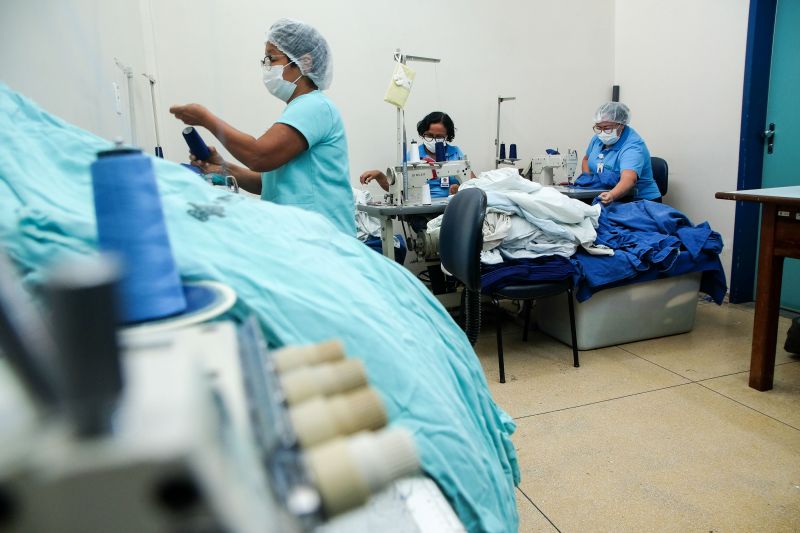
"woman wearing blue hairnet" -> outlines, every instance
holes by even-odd
[[[244,190],[261,195],[262,199],[280,204],[291,205],[320,213],[333,222],[342,231],[355,236],[354,210],[349,178],[349,161],[344,126],[337,108],[322,92],[330,86],[333,66],[330,50],[326,41],[316,29],[300,21],[283,18],[274,23],[267,34],[265,56],[261,61],[264,85],[271,94],[288,103],[279,120],[257,139],[236,129],[199,104],[173,106],[170,110],[177,118],[190,125],[202,126],[209,130],[243,166],[225,161],[214,149],[209,160],[192,162],[206,173],[232,174]]]
[[[611,188],[599,195],[600,201],[606,205],[619,199],[629,197],[635,200],[644,199],[661,202],[661,195],[654,180],[649,151],[644,141],[634,129],[628,125],[630,120],[630,110],[626,105],[619,102],[607,102],[599,107],[594,116],[594,135],[590,141],[582,166],[582,175],[576,181],[576,185],[601,185]]]

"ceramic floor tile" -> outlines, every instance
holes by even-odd
[[[750,302],[735,304],[728,304],[748,311],[751,313],[755,312],[755,301]],[[790,320],[800,316],[800,312],[792,311],[788,309],[781,308],[779,311],[780,315],[784,317],[789,318]]]
[[[536,532],[547,533],[557,532],[558,531],[526,497],[518,488],[516,494],[517,507],[519,516],[519,527],[518,531],[521,533],[532,533]]]
[[[748,382],[749,372],[705,380],[701,384],[732,399],[750,407],[757,411],[800,429],[800,362],[795,362],[776,365],[773,390],[761,392],[749,387]],[[800,361],[800,357],[795,358]]]
[[[683,378],[616,347],[612,347],[579,353],[582,367],[573,367],[571,349],[543,333],[531,331],[527,343],[521,341],[522,330],[518,327],[509,327],[504,336],[506,383],[500,384],[494,333],[483,333],[479,339],[476,348],[495,401],[513,417],[524,416],[582,405],[689,382]]]
[[[751,410],[697,384],[689,384],[612,401],[520,419],[514,439],[520,458],[523,490],[561,531],[798,531],[800,521],[800,431]]]
[[[741,307],[728,304],[721,306],[708,303],[698,304],[695,328],[690,332],[685,334],[659,338],[621,345],[622,348],[679,374],[694,381],[707,379],[749,370],[753,320],[753,313]],[[782,317],[779,322],[776,364],[792,361],[791,355],[782,348],[791,321]]]

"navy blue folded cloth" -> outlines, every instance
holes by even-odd
[[[568,258],[553,255],[530,259],[508,260],[498,264],[482,264],[481,273],[481,286],[482,292],[490,293],[511,285],[522,285],[539,282],[560,281],[573,276],[577,272]]]

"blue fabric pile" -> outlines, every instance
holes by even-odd
[[[538,282],[559,281],[575,276],[576,270],[569,259],[561,256],[554,255],[530,259],[507,260],[497,264],[482,264],[481,271],[481,291],[487,293],[491,293],[508,286],[529,284]]]
[[[582,188],[611,189],[619,183],[620,177],[620,173],[609,170],[605,170],[600,173],[583,173],[575,179],[574,186]]]
[[[176,262],[184,280],[215,280],[233,287],[239,299],[231,314],[238,319],[255,313],[271,347],[319,342],[331,338],[341,339],[348,354],[363,360],[371,383],[380,391],[392,424],[402,425],[414,434],[424,470],[438,483],[469,531],[506,532],[518,531],[514,486],[519,480],[517,457],[510,437],[516,425],[493,401],[479,362],[466,337],[437,300],[410,272],[341,232],[319,214],[236,195],[208,185],[194,173],[172,162],[153,158],[168,231]],[[98,151],[111,148],[111,143],[55,118],[0,83],[0,243],[18,266],[28,289],[39,287],[50,263],[58,258],[96,253],[96,229],[89,167]]]
[[[594,293],[602,289],[693,272],[703,272],[700,290],[710,296],[717,304],[721,304],[727,291],[726,279],[719,257],[723,244],[721,236],[710,228],[707,222],[694,226],[684,214],[668,205],[644,200],[626,203],[614,203],[603,208],[599,221],[596,244],[607,246],[615,250],[614,256],[593,256],[581,249],[571,258],[577,270],[575,277],[577,301],[586,301]]]

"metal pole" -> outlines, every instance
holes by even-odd
[[[401,165],[403,161],[402,146],[402,113],[400,108],[397,108],[397,116],[396,120],[397,124],[396,126],[397,132],[397,148],[396,152],[397,158],[397,166]]]
[[[400,107],[397,110],[397,165],[402,166],[404,158],[404,141],[403,136],[404,132],[402,115]],[[405,64],[409,61],[436,63],[440,63],[442,59],[420,56],[404,55],[398,47],[393,56],[394,60],[402,64]]]
[[[402,137],[402,144],[404,152],[402,159],[403,190],[403,202],[408,201],[408,164],[407,157],[405,157],[406,135],[405,129],[403,126]],[[404,123],[404,111],[402,117]]]
[[[495,164],[495,168],[499,168],[500,158],[500,143],[499,139],[500,131],[500,124],[501,116],[500,112],[501,102],[509,100],[515,100],[517,97],[503,97],[499,96],[498,99],[497,114],[497,118],[496,125],[497,125],[495,142],[496,150]]]
[[[497,104],[496,132],[495,145],[496,149],[495,162],[495,168],[499,168],[499,144],[500,122],[500,111],[502,99],[501,97],[498,97]]]
[[[126,72],[128,83],[129,114],[129,117],[131,133],[131,144],[136,147],[137,144],[136,136],[135,113],[135,108],[133,94],[133,74],[130,66]]]
[[[153,77],[147,74],[142,75],[147,78],[150,84],[151,99],[152,105],[154,126],[155,130],[156,145],[155,150],[157,156],[163,158],[163,152],[160,141],[159,125],[158,123],[156,102],[155,89],[154,89],[156,81]]]
[[[397,145],[396,149],[397,165],[399,166],[403,164],[402,141],[402,112],[400,107],[396,108],[396,133]],[[405,58],[398,47],[395,52],[394,59],[401,64],[405,64]]]

